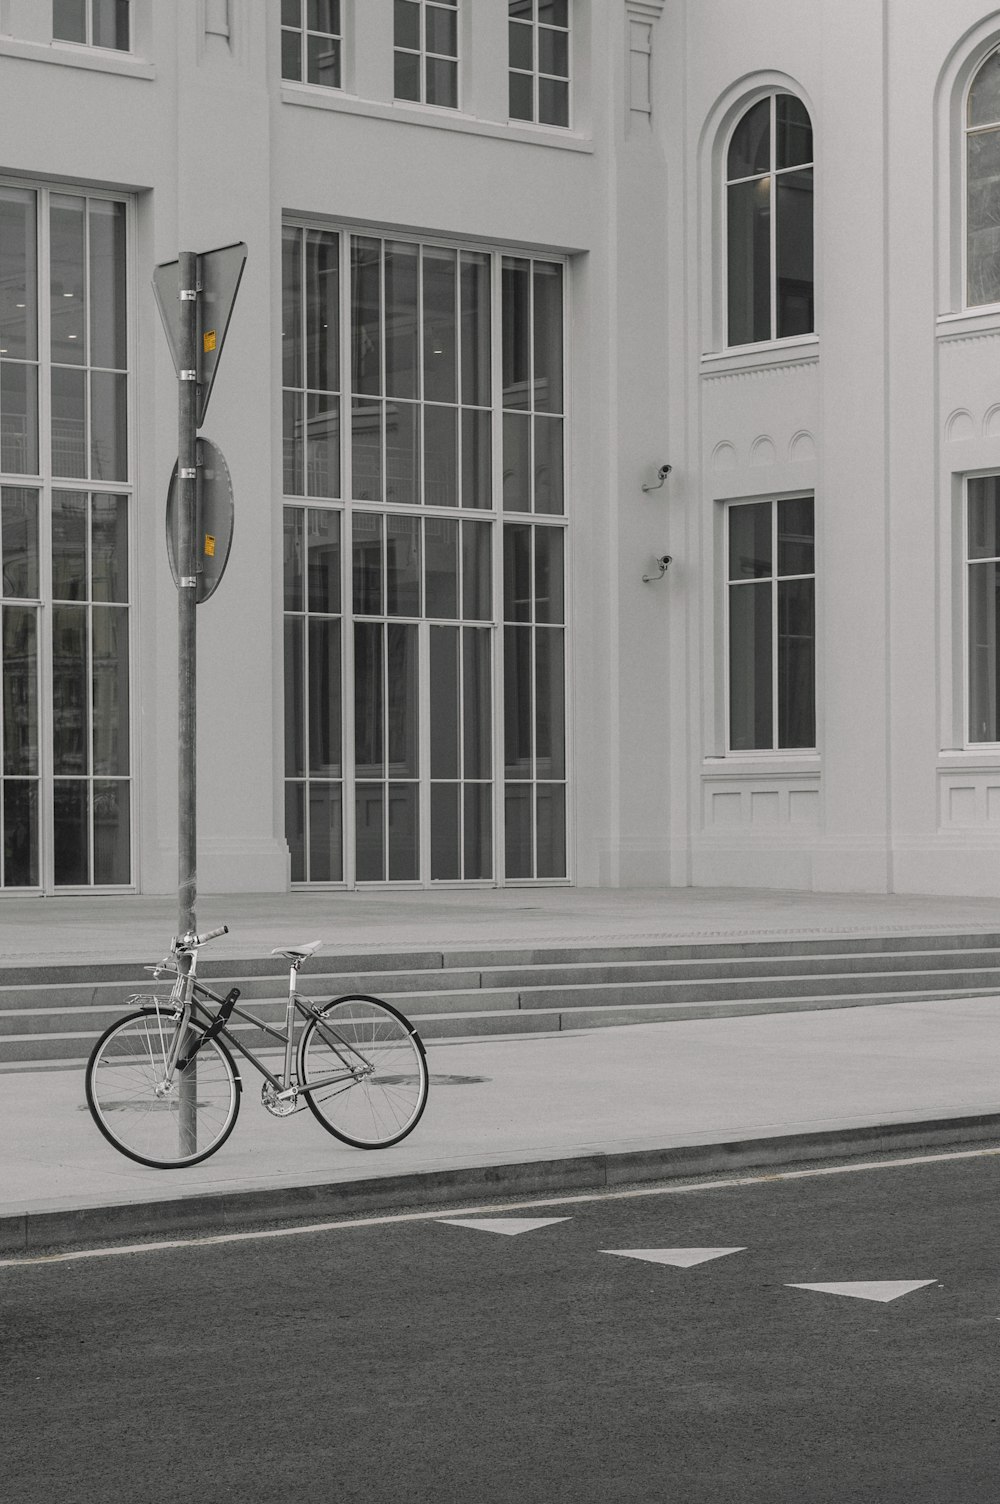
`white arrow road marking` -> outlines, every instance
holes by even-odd
[[[916,1290],[935,1283],[935,1279],[911,1281],[885,1281],[791,1284],[786,1287],[803,1289],[879,1302],[887,1303]]]
[[[571,1219],[562,1217],[550,1218],[518,1218],[504,1217],[500,1218],[443,1218],[437,1219],[446,1225],[454,1225],[511,1236],[534,1230]]]
[[[654,1263],[686,1268],[705,1262],[742,1251],[746,1251],[744,1247],[724,1248],[637,1249],[625,1250],[599,1250],[604,1253],[647,1261]]]

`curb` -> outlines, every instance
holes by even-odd
[[[869,1125],[717,1143],[583,1155],[343,1181],[174,1197],[168,1199],[0,1214],[0,1254],[13,1255],[166,1236],[244,1230],[284,1221],[329,1219],[417,1207],[444,1208],[473,1199],[524,1197],[562,1191],[598,1191],[632,1184],[856,1158],[885,1153],[1000,1141],[1000,1114]]]

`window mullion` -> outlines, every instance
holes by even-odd
[[[777,298],[778,281],[777,258],[777,185],[776,181],[777,141],[776,94],[772,94],[770,101],[770,176],[769,193],[770,199],[769,232],[770,270],[769,279],[770,317],[771,340],[777,339]]]

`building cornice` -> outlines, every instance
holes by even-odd
[[[660,18],[664,8],[665,0],[625,0],[626,8],[628,15],[637,19],[654,21]]]

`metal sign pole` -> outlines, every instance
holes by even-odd
[[[196,625],[197,399],[197,256],[189,251],[179,253],[179,269],[178,496],[178,917],[179,935],[194,933],[197,880],[196,786]],[[195,1153],[197,1141],[197,1085],[194,1061],[180,1076],[178,1131],[182,1153]]]

